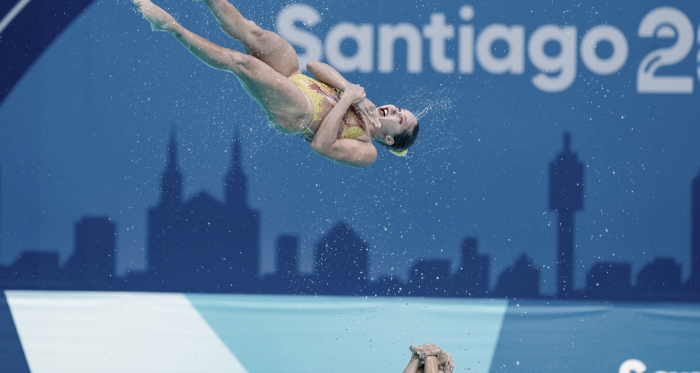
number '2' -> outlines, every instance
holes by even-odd
[[[674,93],[689,94],[693,92],[693,78],[685,76],[655,76],[656,71],[661,67],[673,65],[683,60],[689,53],[692,47],[694,39],[692,24],[686,15],[677,9],[669,7],[660,7],[650,12],[642,19],[638,31],[638,36],[645,38],[677,38],[676,43],[670,47],[655,50],[646,55],[639,66],[637,76],[637,92],[642,93]],[[700,28],[698,34],[698,42],[700,42]],[[700,79],[700,67],[698,67],[698,76]],[[697,58],[700,63],[700,51]]]

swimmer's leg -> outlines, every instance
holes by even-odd
[[[232,51],[217,45],[195,34],[190,32],[183,27],[168,13],[148,0],[134,0],[144,18],[150,22],[151,28],[155,31],[165,31],[170,33],[188,49],[192,53],[203,62],[211,67],[222,70],[228,70],[234,61]]]
[[[245,19],[237,9],[226,0],[203,0],[216,18],[221,28],[225,33],[241,42],[250,54],[267,64],[275,70],[286,77],[300,73],[298,57],[293,47],[283,38],[273,32],[262,29],[252,21]]]
[[[153,29],[166,31],[170,33],[192,53],[203,62],[214,68],[231,72],[235,74],[250,96],[257,101],[270,121],[277,124],[283,131],[294,132],[300,131],[310,122],[313,115],[313,108],[307,96],[291,81],[255,57],[219,46],[187,30],[176,21],[166,12],[148,0],[134,0],[144,17],[151,23]]]

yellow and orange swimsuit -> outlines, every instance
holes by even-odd
[[[313,106],[314,114],[313,121],[321,120],[319,113],[326,110],[323,104],[324,100],[328,100],[335,105],[343,94],[337,89],[316,80],[303,74],[297,74],[288,78],[302,90],[309,98]],[[350,106],[358,119],[357,121],[348,121],[347,112],[343,119],[343,133],[342,137],[353,139],[358,137],[365,133],[361,115],[355,105]],[[296,135],[302,137],[308,141],[312,141],[315,133],[308,128],[306,128]]]

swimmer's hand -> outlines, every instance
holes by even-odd
[[[442,351],[437,355],[438,359],[438,373],[451,373],[454,369],[454,362],[451,356],[446,351]]]
[[[420,348],[419,347],[414,345],[410,345],[409,349],[413,354],[418,356],[419,358],[423,359],[424,356],[421,356]]]
[[[418,354],[421,358],[422,359],[426,356],[438,356],[441,351],[442,353],[442,350],[437,346],[433,344],[425,344],[417,347],[412,345],[411,350],[417,349],[417,352],[413,352]]]
[[[350,100],[352,104],[357,104],[363,101],[366,97],[365,91],[361,86],[353,84],[349,84],[344,90],[343,96],[342,98]]]
[[[380,128],[381,124],[377,117],[377,111],[376,106],[366,98],[356,105],[360,111],[375,128]]]

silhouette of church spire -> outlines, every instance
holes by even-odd
[[[577,161],[577,155],[571,151],[571,136],[568,132],[564,134],[563,151],[557,154],[556,159],[550,163],[549,208],[556,211],[559,217],[558,242],[558,250],[557,261],[558,265],[557,284],[557,296],[562,297],[572,296],[573,290],[573,266],[574,244],[574,211],[583,209],[584,163]]]
[[[240,140],[240,134],[236,131],[232,145],[232,151],[231,166],[226,178],[225,187],[226,205],[241,206],[246,203],[247,183],[245,172],[243,171],[242,164],[242,158]]]
[[[175,131],[173,127],[171,130],[168,151],[168,158],[166,162],[166,167],[161,178],[161,203],[170,204],[178,204],[181,202],[182,194],[182,175],[179,169],[177,157],[177,147]]]

